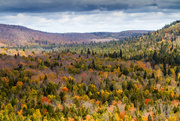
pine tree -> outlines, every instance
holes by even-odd
[[[145,70],[144,75],[144,79],[148,78],[147,77],[147,72]]]
[[[87,54],[91,54],[90,49],[89,51],[89,47],[87,53]]]
[[[95,55],[94,52],[95,51],[92,51],[92,55]]]
[[[176,81],[178,81],[178,75],[180,68],[179,70],[179,66],[178,65],[175,73],[176,73]]]
[[[114,50],[113,57],[113,58],[117,58],[117,54]]]
[[[83,54],[83,50],[81,50],[81,56]]]
[[[155,78],[154,71],[152,74],[152,78]]]
[[[149,113],[148,120],[148,121],[152,121],[152,118],[150,114]]]
[[[121,58],[122,60],[122,50],[120,48],[120,55],[119,55]]]
[[[171,72],[169,67],[168,71],[168,75],[171,75]]]
[[[155,49],[152,59],[156,62],[154,63],[157,64],[157,53]]]
[[[164,76],[166,76],[166,64],[164,60],[163,64],[163,68]]]
[[[94,70],[96,66],[95,65],[94,58],[92,61],[92,67]]]
[[[60,55],[58,53],[58,60],[60,60]]]
[[[47,80],[47,75],[45,75],[44,81]]]
[[[15,54],[14,58],[17,58],[17,55]]]

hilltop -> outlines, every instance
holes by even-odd
[[[125,38],[129,38],[129,37],[142,35],[147,33],[151,31],[139,30],[135,30],[112,33],[114,32],[103,32],[83,33],[51,33],[34,30],[21,26],[14,25],[10,25],[0,24],[0,46],[22,46],[41,45],[48,45],[53,44],[51,45],[63,44],[67,43],[68,44],[77,43],[82,44],[83,42],[85,43],[89,43],[92,41],[97,41],[97,42],[101,41],[103,42],[104,41],[117,40]]]

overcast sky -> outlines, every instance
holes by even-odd
[[[180,0],[0,0],[0,23],[5,24],[12,24],[25,26],[29,28],[49,32],[55,32],[59,33],[70,32],[106,32],[118,32],[126,30],[156,30],[162,28],[166,24],[168,24],[176,20],[180,20]]]

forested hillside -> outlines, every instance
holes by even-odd
[[[143,60],[151,62],[153,65],[162,63],[164,61],[170,65],[173,65],[180,64],[179,60],[180,34],[180,25],[179,21],[173,22],[175,24],[171,24],[171,26],[167,25],[162,29],[142,36],[130,38],[126,38],[125,40],[114,41],[102,43],[81,44],[74,44],[59,46],[57,49],[61,51],[66,50],[64,51],[69,51],[79,53],[87,53],[88,49],[91,50],[92,55],[93,54],[98,54],[102,56],[107,57],[117,58],[121,56],[123,59],[128,60]],[[120,56],[120,52],[121,50],[121,54]],[[170,27],[165,27],[168,26]]]
[[[85,43],[89,43],[92,41],[105,41],[116,40],[130,37],[142,35],[151,31],[147,31],[139,30],[118,32],[116,33],[106,32],[86,33],[62,33],[64,34],[56,33],[50,33],[34,30],[21,26],[12,25],[8,25],[0,24],[0,47],[11,46],[12,47],[24,46],[28,47],[30,46],[34,46],[51,45],[51,46],[60,44],[64,45],[65,44],[71,44],[76,43],[80,44]]]
[[[28,49],[23,49],[17,48],[13,51],[14,55],[12,56],[9,55],[12,49],[6,48],[2,48],[4,52],[0,54],[0,118],[3,121],[13,120],[22,121],[30,120],[35,121],[52,121],[56,120],[65,121],[123,121],[166,121],[180,121],[180,37],[180,23],[177,21],[163,28],[163,29],[141,36],[129,38],[123,40],[100,43],[91,42],[90,44],[79,44],[59,45],[52,49],[52,51],[36,51]]]

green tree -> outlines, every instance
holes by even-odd
[[[89,47],[87,53],[88,55],[91,54]]]
[[[148,116],[148,121],[152,121],[152,118],[150,114]]]
[[[120,49],[120,54],[119,55],[122,60],[122,49]]]

